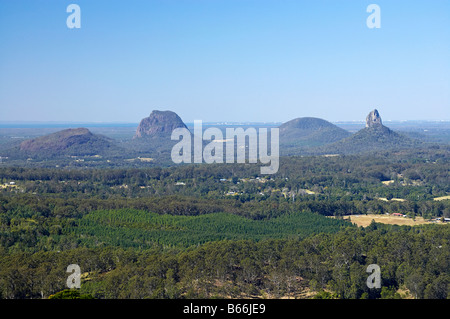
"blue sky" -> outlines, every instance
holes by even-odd
[[[209,122],[224,121],[284,122],[297,117],[312,116],[332,121],[363,120],[373,108],[377,108],[384,120],[450,120],[450,0],[421,1],[335,0],[300,1],[228,0],[164,0],[154,1],[48,0],[42,1],[0,0],[0,121],[138,122],[155,109],[176,111],[186,123],[197,119]],[[81,29],[68,29],[66,7],[73,2],[81,7]],[[373,2],[381,7],[381,29],[368,29],[366,7]]]

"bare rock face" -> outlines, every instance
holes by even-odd
[[[370,112],[366,118],[366,128],[373,127],[377,127],[382,126],[382,121],[380,116],[377,110],[375,108],[374,110]]]
[[[166,135],[170,136],[172,132],[175,128],[187,128],[185,124],[177,114],[171,111],[163,111],[153,110],[149,117],[142,119],[136,131],[134,138],[139,138],[155,136]]]

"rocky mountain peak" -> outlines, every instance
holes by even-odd
[[[380,116],[377,110],[375,108],[374,110],[370,112],[366,118],[366,128],[382,126],[382,121]]]
[[[140,138],[148,136],[163,135],[170,135],[175,128],[187,128],[185,124],[177,114],[171,111],[163,111],[153,110],[149,117],[142,119],[136,131],[134,138]]]

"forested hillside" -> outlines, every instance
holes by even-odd
[[[450,256],[449,252],[450,224],[444,220],[450,217],[448,154],[445,149],[433,148],[413,152],[380,153],[376,156],[292,157],[281,159],[279,173],[267,176],[260,175],[257,165],[188,165],[164,168],[82,169],[1,167],[0,172],[0,298],[46,298],[66,289],[67,265],[78,264],[82,271],[81,296],[97,298],[184,298],[241,297],[278,298],[448,298]],[[388,214],[398,213],[408,219],[423,218],[426,224],[411,227],[373,223],[362,229],[343,217],[350,215]],[[368,289],[366,267],[376,263],[381,269],[382,289]]]
[[[67,265],[77,263],[82,271],[81,294],[97,298],[203,298],[220,297],[247,298],[251,297],[276,298],[284,297],[303,298],[447,298],[450,279],[448,275],[449,263],[449,226],[412,228],[372,225],[365,229],[351,227],[334,234],[320,234],[303,239],[236,240],[214,241],[191,249],[163,248],[157,245],[144,250],[128,249],[111,246],[92,248],[79,247],[62,251],[42,251],[35,253],[6,253],[4,249],[0,250],[0,297],[5,298],[45,298],[65,289],[66,272]],[[366,284],[368,264],[380,264],[382,284],[382,289],[369,289]]]

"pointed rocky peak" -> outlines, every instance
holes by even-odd
[[[382,124],[381,118],[377,110],[375,109],[369,113],[366,119],[366,127],[357,132],[349,137],[327,146],[326,151],[329,154],[347,154],[370,153],[395,149],[402,149],[416,147],[421,144],[403,135],[393,131]]]
[[[374,110],[370,112],[366,118],[366,128],[383,126],[382,125],[382,121],[380,116],[377,110],[375,108]]]

